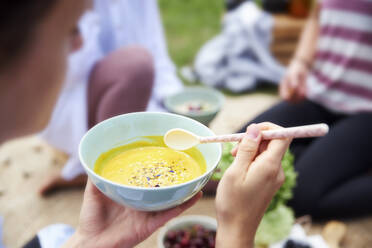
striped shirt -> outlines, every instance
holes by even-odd
[[[320,31],[314,65],[312,70],[307,80],[307,97],[333,111],[344,113],[372,112],[372,0],[323,0],[321,3],[320,26]]]

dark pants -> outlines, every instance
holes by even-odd
[[[297,216],[309,214],[316,218],[350,217],[364,215],[372,213],[372,177],[370,173],[372,166],[372,113],[363,113],[351,115],[344,115],[332,113],[321,106],[310,101],[305,101],[297,105],[282,102],[255,118],[252,123],[268,121],[285,127],[318,123],[327,123],[330,127],[330,133],[324,137],[313,139],[297,139],[292,142],[291,149],[295,156],[295,167],[298,174],[297,186],[294,191],[294,198],[288,204],[294,208]]]
[[[25,245],[24,244],[23,248],[41,248],[41,246],[39,240],[37,236],[34,237],[34,238]]]

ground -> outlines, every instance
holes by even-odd
[[[83,191],[80,189],[61,192],[47,198],[41,198],[37,193],[38,188],[48,174],[58,172],[66,159],[66,156],[56,151],[34,136],[9,142],[0,147],[0,216],[5,217],[4,228],[4,241],[7,248],[19,247],[32,237],[38,230],[47,225],[55,223],[65,223],[76,227],[81,205]],[[211,125],[212,129],[219,134],[233,132],[254,116],[279,100],[273,95],[256,93],[243,96],[228,97],[225,106]],[[343,247],[367,248],[372,246],[372,239],[370,235],[372,228],[372,218],[365,218],[347,221],[348,231]],[[184,214],[200,214],[215,217],[214,199],[207,196]],[[156,248],[156,243],[156,233],[137,247],[144,248]],[[320,223],[314,225],[311,230],[312,233],[319,233],[322,227]]]

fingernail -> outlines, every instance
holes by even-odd
[[[256,124],[251,124],[247,129],[247,137],[251,139],[256,140],[260,133],[260,130]]]

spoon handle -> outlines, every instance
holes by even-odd
[[[290,138],[301,138],[318,137],[323,136],[327,134],[329,130],[328,124],[315,124],[313,125],[299,126],[295,127],[285,128],[273,130],[262,131],[262,138],[265,140],[277,139]],[[222,135],[218,136],[202,137],[200,139],[200,143],[205,143],[228,142],[238,142],[242,140],[246,133],[237,133],[239,134]]]

